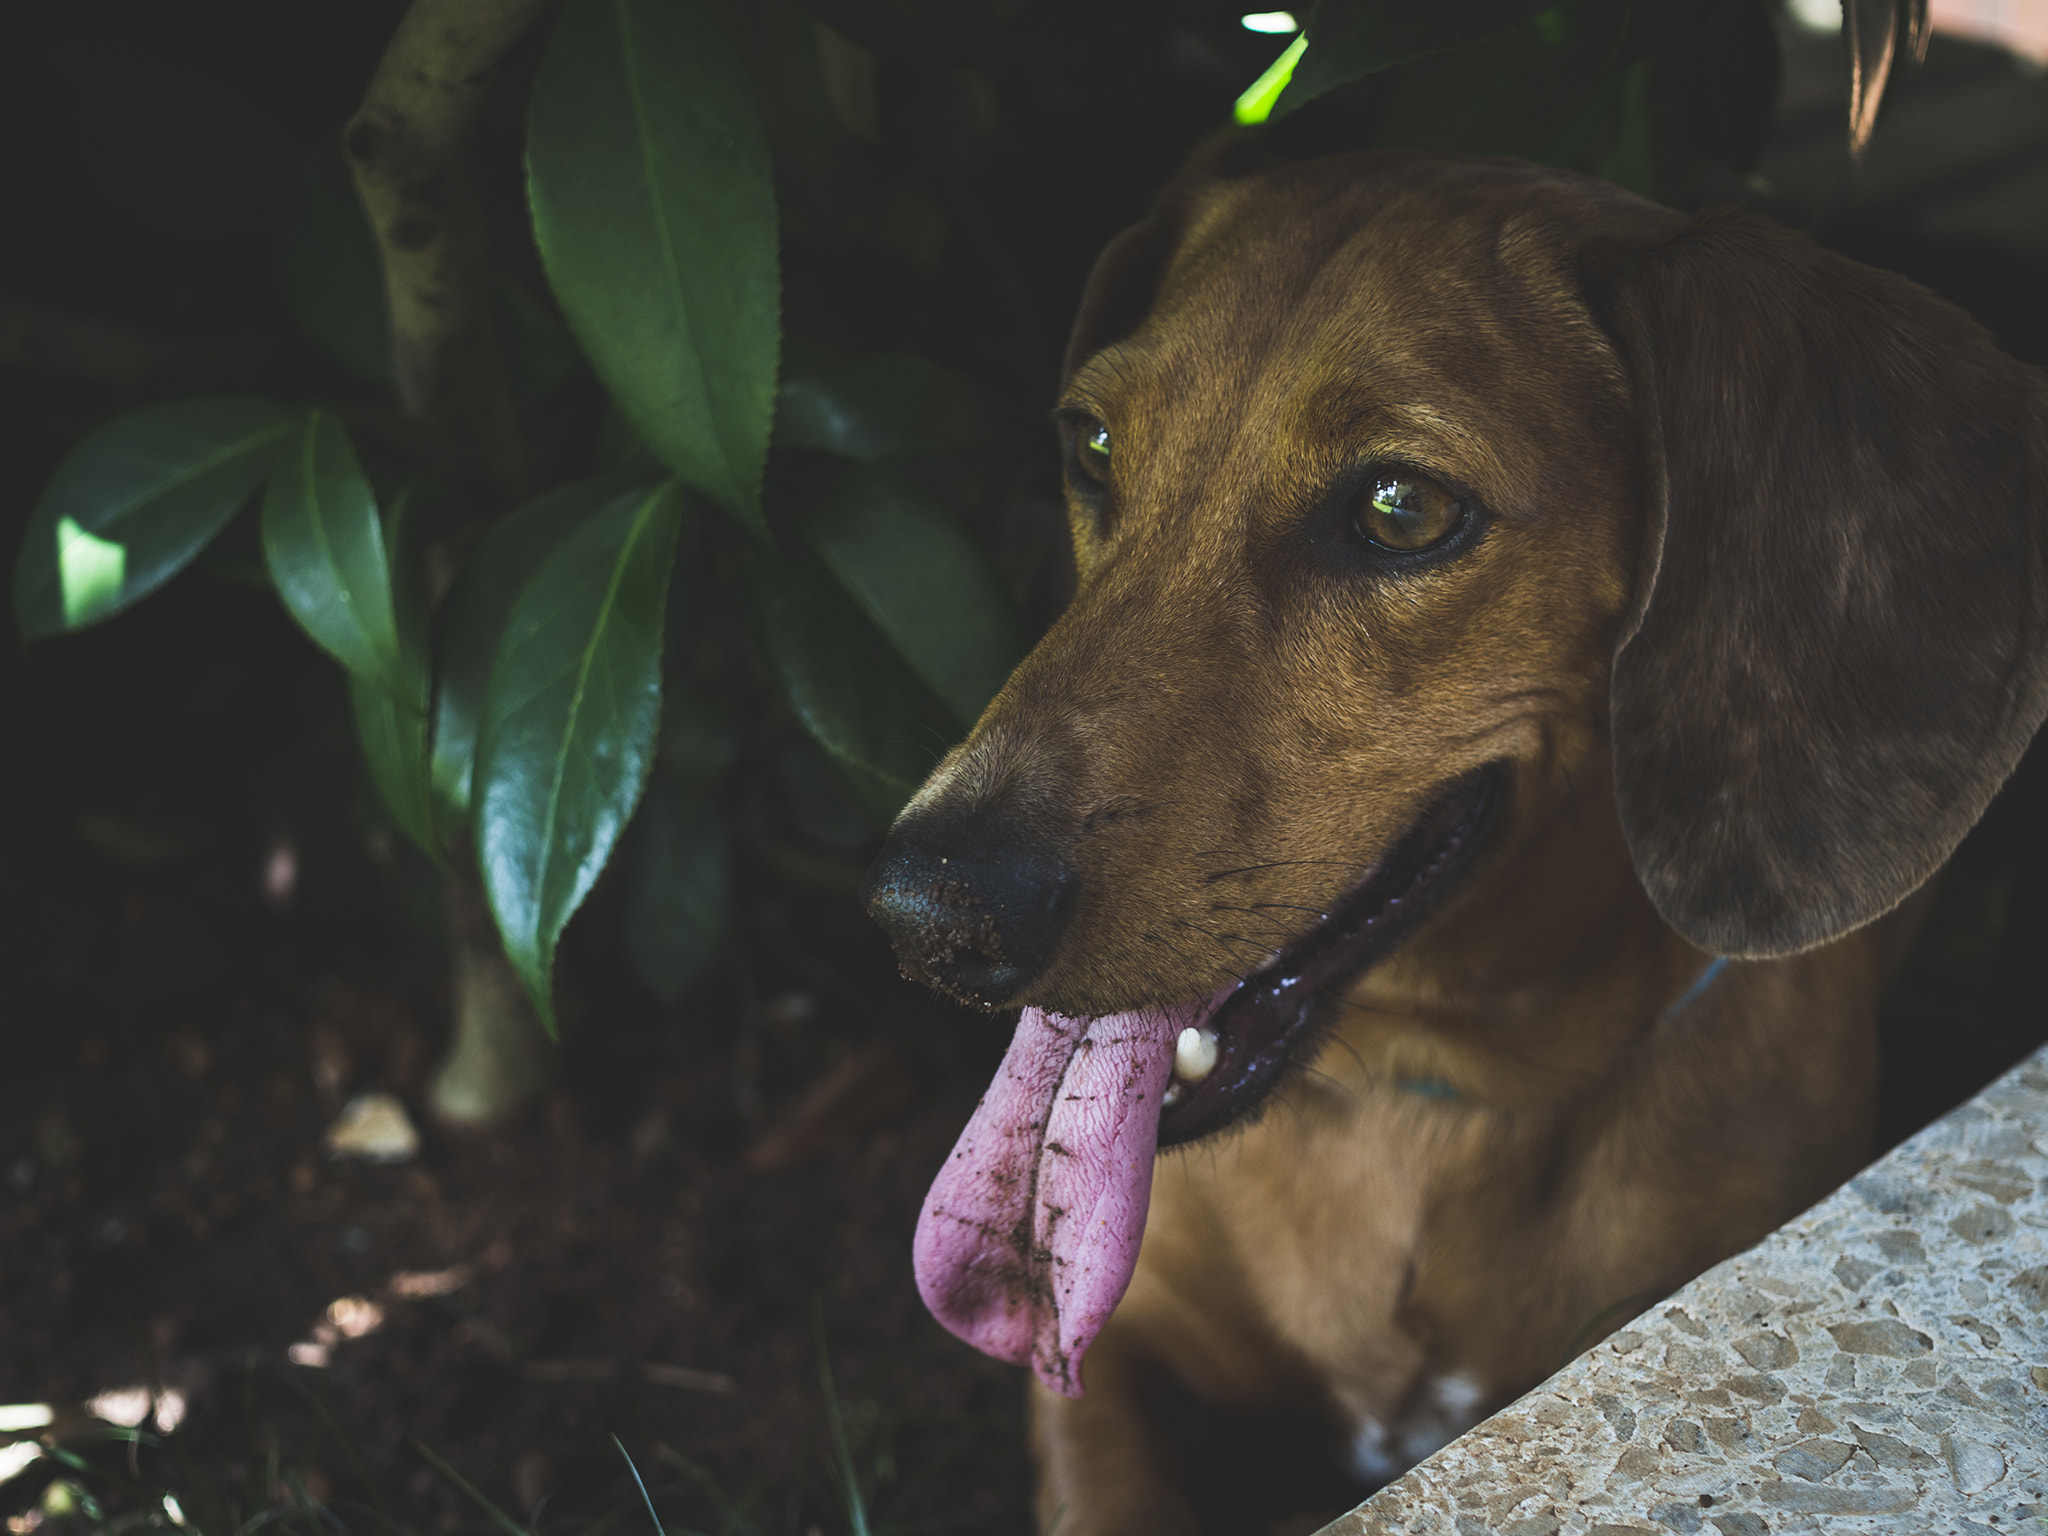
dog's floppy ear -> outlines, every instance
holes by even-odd
[[[1061,371],[1062,380],[1068,379],[1088,356],[1133,331],[1149,312],[1167,262],[1182,233],[1173,207],[1161,207],[1146,219],[1123,230],[1109,242],[1092,266],[1070,335]]]
[[[1205,196],[1221,184],[1279,163],[1255,136],[1228,128],[1205,139],[1160,194],[1147,218],[1123,230],[1108,243],[1091,268],[1071,331],[1060,376],[1065,381],[1088,356],[1133,332],[1152,309],[1169,262],[1187,232]]]
[[[1646,543],[1633,618],[1616,653],[1611,700],[1617,794],[1623,828],[1641,881],[1670,925],[1710,953],[1756,957],[1798,952],[1885,914],[1934,872],[1985,808],[2048,711],[2048,388],[2039,374],[2006,358],[1965,314],[1904,279],[1861,266],[1748,214],[1710,215],[1648,251],[1587,259],[1586,290],[1631,372],[1645,436]]]

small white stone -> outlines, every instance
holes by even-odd
[[[393,1094],[377,1092],[360,1095],[349,1102],[323,1136],[326,1149],[332,1156],[393,1163],[411,1161],[419,1152],[420,1138],[401,1101]]]
[[[1183,1082],[1198,1083],[1205,1079],[1215,1067],[1219,1053],[1217,1035],[1208,1029],[1191,1026],[1182,1031],[1177,1040],[1174,1061],[1174,1076]]]

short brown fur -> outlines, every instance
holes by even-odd
[[[1135,1280],[1085,1362],[1085,1398],[1034,1392],[1041,1520],[1065,1536],[1159,1536],[1202,1529],[1146,1395],[1159,1379],[1214,1407],[1323,1411],[1365,1475],[1389,1475],[1538,1380],[1580,1344],[1801,1210],[1862,1163],[1872,1128],[1875,999],[1928,879],[2004,778],[2048,706],[2043,383],[1933,296],[1741,214],[1690,220],[1589,180],[1515,164],[1369,155],[1234,175],[1196,168],[1103,257],[1084,305],[1063,400],[1111,429],[1111,493],[1099,513],[1074,502],[1079,594],[910,812],[999,804],[1077,870],[1079,910],[1022,1001],[1079,1016],[1201,996],[1294,939],[1461,773],[1506,762],[1512,791],[1485,861],[1415,939],[1323,1005],[1331,1033],[1260,1120],[1161,1164]],[[1351,563],[1325,492],[1344,469],[1384,457],[1472,489],[1492,520],[1469,552],[1416,573],[1377,574]],[[1681,1013],[1665,1018],[1716,954],[1744,956]]]

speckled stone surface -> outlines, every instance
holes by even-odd
[[[1887,1536],[2048,1536],[2048,1048],[1751,1250],[1720,1264],[1329,1527],[1323,1536],[1756,1536],[1785,1532],[1883,1533]]]

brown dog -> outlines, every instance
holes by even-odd
[[[1744,214],[1686,218],[1585,178],[1514,164],[1372,154],[1258,170],[1195,169],[1104,253],[1084,298],[1060,409],[1079,590],[1071,606],[902,816],[868,888],[910,974],[990,1008],[1027,1005],[1003,1069],[932,1192],[917,1239],[920,1288],[947,1326],[992,1353],[1034,1365],[1041,1520],[1068,1536],[1202,1530],[1160,1403],[1178,1394],[1221,1409],[1314,1408],[1328,1417],[1362,1477],[1384,1480],[1534,1383],[1580,1344],[1792,1215],[1860,1166],[1871,1130],[1876,992],[1923,887],[2005,778],[2048,708],[2048,388],[1952,306]],[[1235,1129],[1152,1172],[1154,1147]]]

